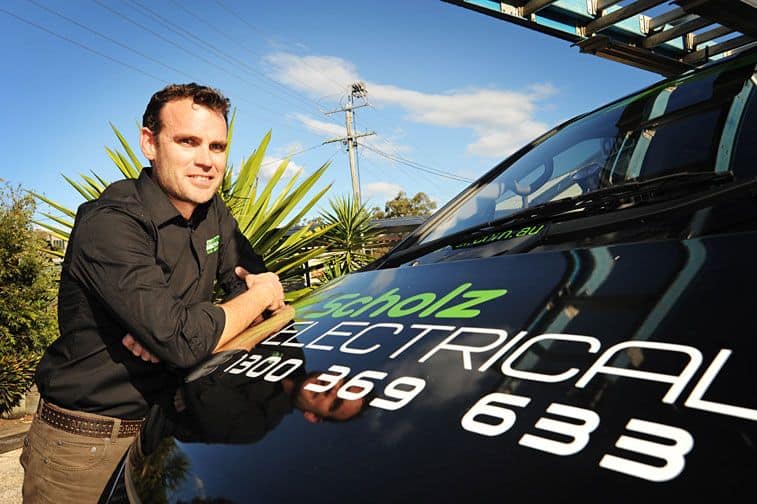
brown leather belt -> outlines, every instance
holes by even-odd
[[[91,437],[111,437],[115,422],[112,420],[87,417],[66,412],[55,406],[41,400],[38,414],[40,419],[51,426],[70,433]],[[144,424],[144,420],[122,420],[118,432],[117,437],[121,438],[134,436],[138,434]]]

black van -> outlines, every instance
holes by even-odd
[[[654,502],[754,500],[752,480],[757,474],[757,366],[750,362],[757,349],[757,139],[757,52],[753,51],[655,85],[558,126],[508,158],[470,186],[381,259],[322,288],[297,305],[296,319],[251,350],[220,353],[192,373],[162,413],[155,416],[103,497],[141,502],[506,502]]]

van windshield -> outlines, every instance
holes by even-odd
[[[659,84],[638,94],[607,106],[544,136],[517,158],[508,160],[474,184],[475,189],[455,199],[418,232],[416,244],[428,242],[471,228],[481,227],[521,210],[548,202],[578,196],[609,187],[681,173],[732,173],[736,179],[752,178],[757,172],[754,160],[757,116],[755,64],[756,58],[753,54],[748,60]]]

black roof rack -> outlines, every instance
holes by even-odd
[[[447,2],[527,27],[571,42],[579,47],[581,52],[592,54],[668,76],[674,76],[691,69],[704,66],[711,62],[732,56],[757,45],[757,0],[501,0],[442,0]]]

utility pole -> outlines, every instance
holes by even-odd
[[[347,145],[349,163],[352,183],[353,195],[355,202],[359,207],[361,204],[361,199],[357,158],[357,138],[376,134],[370,131],[363,133],[356,134],[353,130],[353,110],[368,105],[366,98],[367,92],[364,82],[356,82],[351,85],[351,90],[348,97],[348,104],[343,108],[325,113],[328,115],[340,112],[345,112],[345,116],[346,136],[332,139],[323,142],[323,144],[337,142],[341,142]],[[355,105],[355,98],[362,99],[362,103]]]

